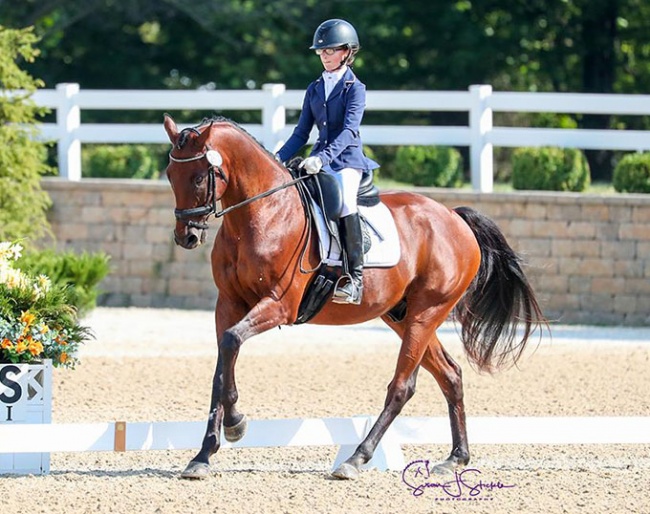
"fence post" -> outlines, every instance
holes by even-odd
[[[470,120],[470,163],[472,188],[476,191],[489,193],[493,191],[493,144],[488,142],[488,136],[492,128],[492,109],[487,106],[487,102],[492,92],[492,87],[488,85],[471,85],[469,89],[471,97]]]
[[[56,115],[59,136],[58,147],[58,159],[59,175],[67,180],[78,181],[81,179],[81,145],[78,133],[80,125],[80,108],[77,102],[77,96],[79,92],[79,84],[73,83],[63,83],[57,84],[56,89],[60,97]]]
[[[287,87],[283,84],[265,84],[261,87],[267,94],[262,111],[263,141],[264,146],[270,151],[274,153],[278,150],[284,142],[282,139],[282,133],[286,124],[286,111],[282,98]]]

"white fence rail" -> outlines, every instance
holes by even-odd
[[[624,115],[650,115],[650,95],[493,92],[490,85],[471,85],[468,91],[369,91],[367,97],[367,111],[460,111],[469,113],[469,125],[452,127],[363,125],[362,130],[364,143],[370,145],[449,145],[469,147],[472,185],[475,190],[491,193],[493,185],[493,147],[552,146],[594,149],[641,151],[650,150],[650,131],[504,127],[493,127],[493,112],[539,112]],[[56,110],[56,123],[42,124],[42,139],[57,141],[60,176],[77,181],[81,178],[81,143],[164,143],[168,141],[161,124],[81,124],[81,110],[205,110],[206,114],[223,110],[261,110],[263,123],[242,125],[271,151],[276,150],[290,136],[293,127],[286,124],[286,110],[300,110],[304,91],[287,90],[283,84],[265,84],[261,90],[223,91],[103,90],[80,90],[78,84],[58,84],[55,90],[40,90],[33,96],[37,104]]]

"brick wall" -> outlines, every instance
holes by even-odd
[[[169,307],[213,309],[217,294],[211,275],[209,253],[216,230],[211,230],[208,244],[192,252],[174,245],[172,232],[174,227],[174,199],[170,188],[166,181],[84,179],[78,183],[56,179],[45,179],[42,185],[52,198],[53,206],[49,218],[59,247],[93,251],[103,251],[111,256],[112,273],[101,284],[102,294],[100,304],[110,306]]]
[[[531,267],[528,271],[548,317],[569,323],[650,325],[650,195],[595,195],[539,193],[507,193],[485,194],[453,190],[421,189],[420,192],[450,206],[469,205],[492,217],[501,228],[513,247],[522,254]],[[190,252],[177,247],[172,239],[174,201],[167,182],[86,179],[76,183],[47,178],[43,183],[54,203],[50,219],[60,247],[106,252],[112,256],[113,273],[102,284],[104,292],[100,300],[103,305],[197,308],[213,309],[217,294],[211,278],[209,255],[218,222],[213,220],[207,245]]]

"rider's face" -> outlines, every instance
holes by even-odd
[[[326,49],[320,52],[320,56],[321,62],[325,70],[329,72],[333,71],[340,67],[342,61],[346,59],[348,55],[346,54],[350,51],[346,48],[339,48],[337,49]]]

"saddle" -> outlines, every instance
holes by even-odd
[[[312,180],[303,181],[307,188],[311,197],[317,202],[322,209],[327,219],[334,222],[340,219],[343,206],[343,199],[342,192],[336,179],[331,175],[327,173],[319,173],[311,176]],[[357,196],[357,205],[370,207],[376,205],[380,202],[379,194],[379,190],[373,183],[374,174],[372,170],[368,170],[363,172]],[[299,172],[290,169],[295,178],[299,177]]]
[[[330,235],[340,243],[337,222],[340,218],[343,207],[343,199],[342,192],[336,178],[327,173],[319,173],[310,176],[297,184],[303,205],[309,219],[314,220],[318,214],[314,210],[314,203],[320,208],[327,223]],[[315,272],[313,277],[305,292],[299,308],[298,315],[295,324],[305,323],[312,319],[324,306],[332,294],[335,285],[341,275],[341,268],[332,266],[323,262]],[[370,207],[380,203],[379,190],[373,183],[373,172],[370,170],[363,173],[357,197],[357,205]],[[287,167],[295,179],[306,173],[298,167],[302,159],[293,159]],[[370,237],[367,232],[367,228],[363,222],[362,229],[364,240],[364,254],[370,248]]]

